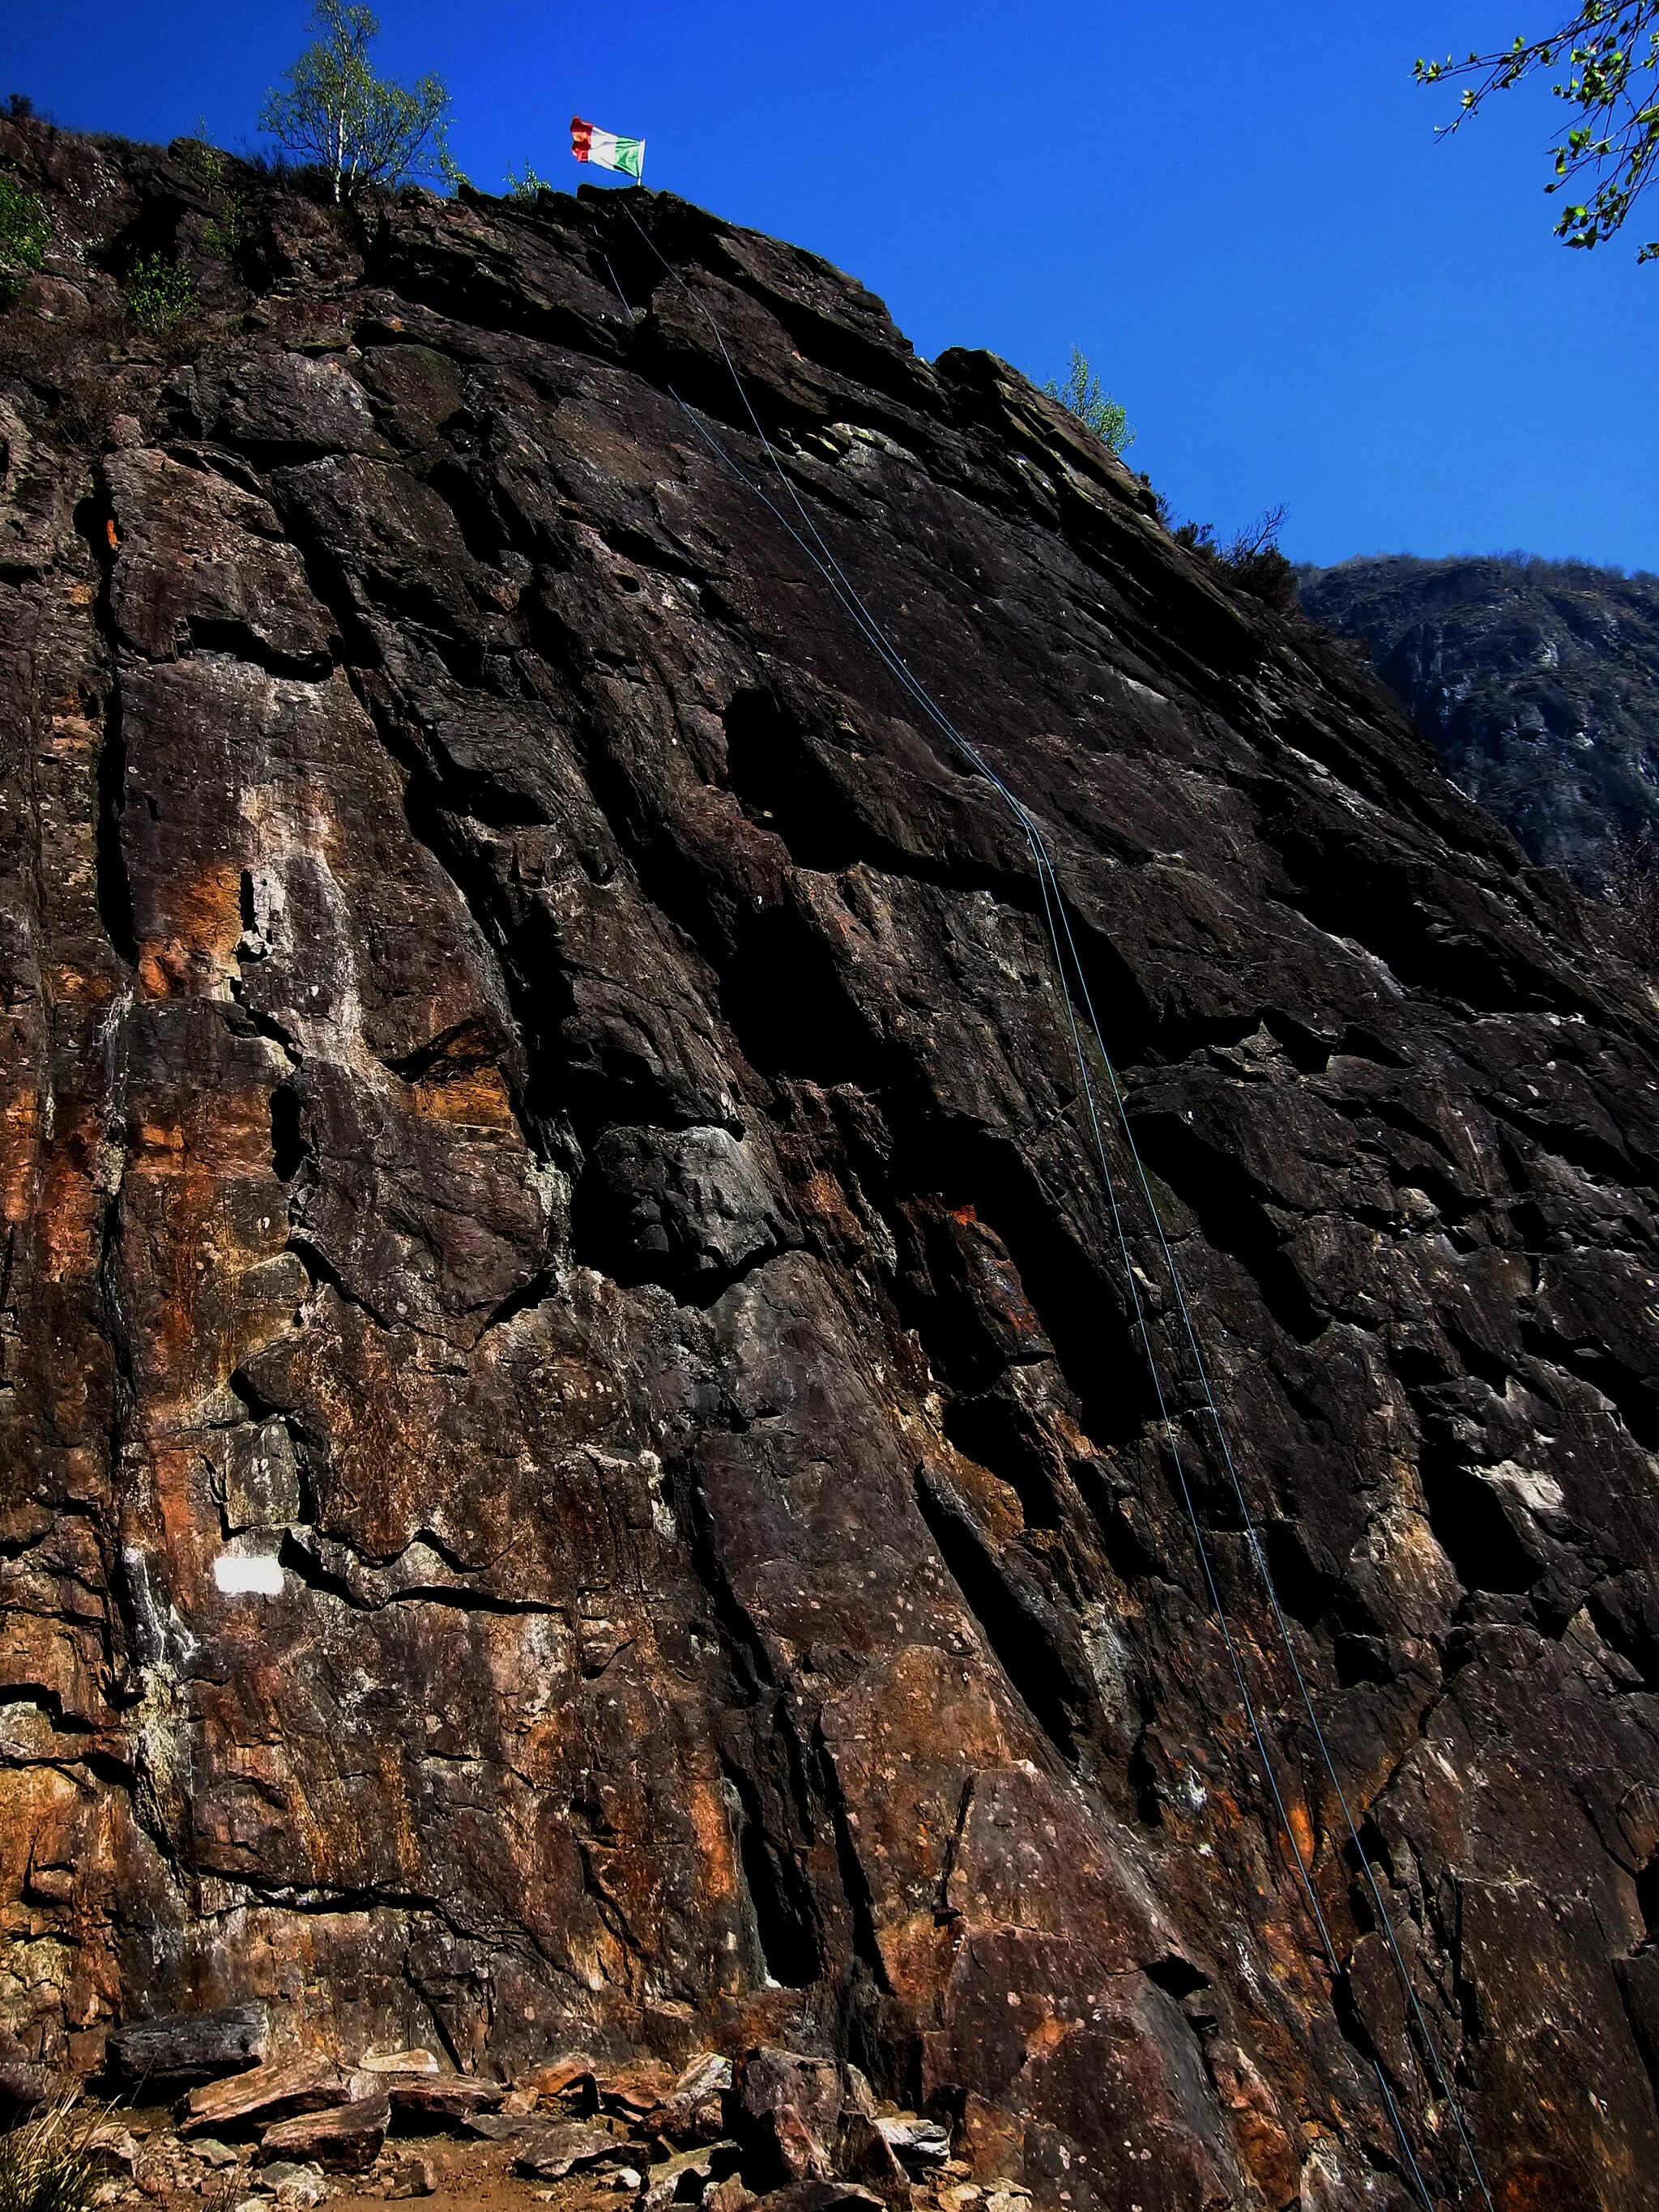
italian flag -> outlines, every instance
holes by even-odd
[[[646,142],[604,131],[579,118],[572,118],[572,152],[576,160],[630,175],[636,182],[641,179]]]

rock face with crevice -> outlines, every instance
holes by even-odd
[[[1138,483],[1055,405],[985,354],[919,362],[870,294],[819,261],[661,196],[378,200],[344,217],[257,180],[234,267],[209,248],[218,185],[189,161],[0,123],[0,150],[46,194],[53,261],[5,319],[0,572],[3,1592],[0,2010],[22,2058],[95,2070],[112,2029],[150,2015],[264,2003],[274,2054],[431,2044],[464,2069],[513,2078],[572,2050],[662,2059],[763,2046],[848,2060],[1054,2212],[1419,2203],[1382,2085],[1431,2194],[1479,2201],[1388,1957],[1375,1881],[1497,2204],[1644,2205],[1659,2148],[1656,1006],[1572,896],[1448,785],[1396,707],[1333,644],[1255,605],[1162,532]],[[714,439],[783,511],[797,497],[913,668],[1041,823],[1313,1704],[1359,1834],[1354,1847],[1267,1613],[1138,1184],[1112,1133],[1128,1248],[1209,1559],[1340,1972],[1333,1973],[1255,1757],[1159,1416],[1087,1130],[1025,839],[992,789],[938,736]],[[117,319],[110,269],[164,248],[196,270],[204,313],[161,345]],[[768,430],[787,494],[720,359],[708,311]]]

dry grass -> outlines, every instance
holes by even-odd
[[[93,2139],[107,2116],[102,2108],[81,2099],[72,2089],[37,2115],[0,2135],[0,2212],[86,2212],[107,2174],[94,2148]]]

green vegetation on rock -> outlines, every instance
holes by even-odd
[[[11,2128],[0,2136],[0,2212],[86,2212],[106,2176],[91,2142],[100,2116],[90,2108],[77,2108],[74,2096],[68,2096],[33,2118]]]
[[[199,295],[189,271],[157,252],[139,258],[129,274],[122,289],[134,317],[145,329],[156,331],[167,330],[198,307]]]
[[[43,203],[13,175],[0,170],[0,305],[10,299],[28,276],[42,268],[46,248],[50,240],[50,227]]]
[[[228,191],[220,210],[204,225],[202,237],[208,249],[227,260],[234,260],[244,240],[246,233],[249,207],[248,197],[240,190]]]
[[[507,187],[507,196],[515,201],[533,202],[541,192],[550,192],[556,189],[549,181],[540,177],[526,158],[521,175],[508,168],[504,180]]]
[[[1135,432],[1129,427],[1126,409],[1104,390],[1081,349],[1073,346],[1069,372],[1063,383],[1049,380],[1043,388],[1104,441],[1113,453],[1121,455],[1134,441]]]
[[[260,108],[259,128],[274,135],[288,151],[321,167],[331,179],[335,200],[349,199],[365,183],[391,184],[434,178],[452,185],[465,179],[449,154],[447,137],[451,96],[441,78],[428,73],[409,89],[376,75],[368,58],[368,44],[379,34],[379,21],[368,7],[332,0],[316,0],[311,23],[319,35],[285,73],[287,90],[270,89]]]

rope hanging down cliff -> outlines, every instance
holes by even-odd
[[[704,318],[764,453],[803,526],[798,529],[671,384],[667,391],[722,465],[762,502],[810,561],[889,673],[957,751],[988,782],[1017,821],[1032,856],[1073,1056],[1134,1319],[1157,1402],[1158,1419],[1210,1599],[1269,1792],[1334,1980],[1345,1972],[1291,1819],[1238,1644],[1226,1613],[1184,1463],[1146,1310],[1133,1267],[1116,1177],[1111,1164],[1088,1048],[1092,1044],[1109,1091],[1112,1109],[1167,1273],[1197,1382],[1280,1647],[1284,1651],[1428,2063],[1417,2056],[1431,2099],[1437,2083],[1487,2212],[1493,2204],[1455,2090],[1413,1984],[1392,1920],[1365,1851],[1293,1643],[1203,1356],[1191,1307],[1155,1198],[1112,1060],[1107,1050],[1058,877],[1040,825],[1011,788],[940,708],[864,604],[809,514],[765,432],[710,311],[625,206],[623,211],[648,250]],[[1426,2207],[1434,2202],[1414,2156],[1379,2057],[1372,2057],[1378,2086],[1416,2189]],[[611,280],[627,313],[634,313],[612,269]]]

